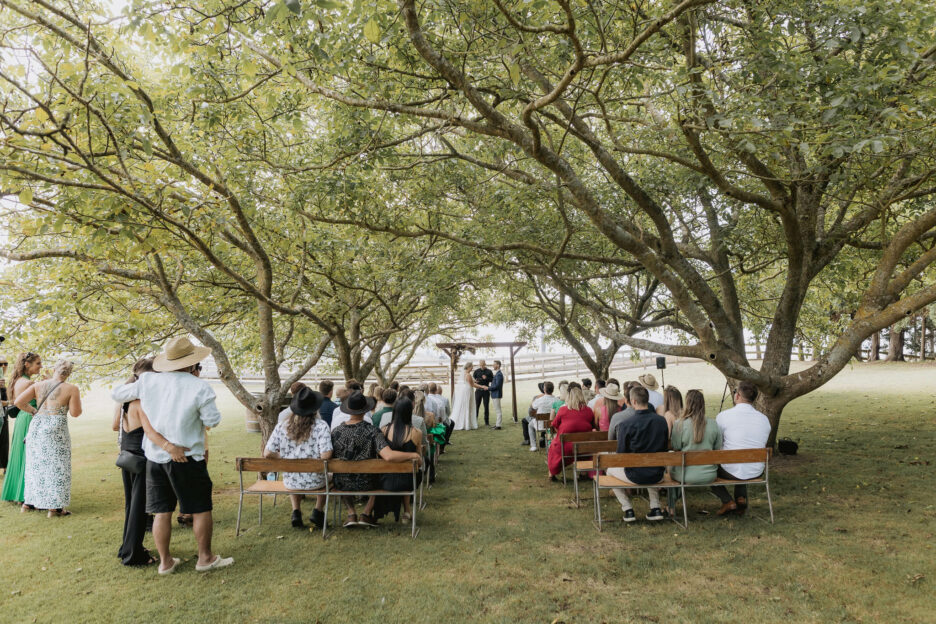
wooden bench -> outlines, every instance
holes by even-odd
[[[545,445],[547,452],[552,439],[552,422],[550,414],[536,414],[535,419],[537,422],[537,439],[531,440],[531,444],[534,443],[538,446],[539,442],[539,435],[543,434]]]
[[[565,443],[570,443],[592,441],[607,441],[607,432],[597,431],[591,431],[589,432],[563,433],[557,435],[557,442],[560,446],[561,455],[563,484],[567,484],[566,473],[566,459],[574,460],[574,454],[565,455]]]
[[[417,476],[420,469],[416,460],[409,462],[389,462],[379,459],[357,461],[300,459],[236,458],[236,466],[239,474],[240,492],[236,531],[238,537],[244,496],[250,494],[258,495],[260,500],[258,524],[262,524],[262,495],[267,494],[271,495],[294,494],[322,495],[326,497],[324,514],[327,520],[330,501],[332,497],[353,496],[411,496],[413,500],[412,509],[411,531],[413,539],[419,534],[416,525],[416,512],[419,505],[419,488]],[[372,490],[368,491],[346,491],[333,489],[331,482],[328,478],[329,473],[348,474],[412,474],[412,488],[407,491]],[[325,487],[315,490],[288,490],[282,481],[271,481],[259,479],[248,487],[244,487],[243,472],[308,472],[321,473],[325,479]],[[323,539],[328,535],[326,522],[322,531]]]
[[[236,536],[239,536],[244,495],[259,495],[259,514],[258,525],[262,525],[263,495],[301,494],[318,495],[327,493],[328,485],[326,461],[318,459],[278,459],[256,458],[236,458],[235,463],[239,475],[240,491],[236,525]],[[243,474],[254,471],[261,473],[301,472],[310,473],[320,473],[324,478],[326,486],[315,490],[289,490],[281,480],[272,481],[258,478],[256,482],[245,488]],[[325,533],[323,526],[323,538]]]
[[[770,523],[774,521],[769,485],[769,468],[770,448],[729,450],[652,453],[608,453],[595,455],[594,468],[599,472],[594,481],[594,492],[595,514],[599,531],[602,527],[600,499],[600,489],[629,488],[676,488],[680,489],[683,512],[683,527],[688,527],[688,516],[685,489],[695,487],[709,487],[716,485],[761,484],[765,485],[770,513]],[[667,469],[662,480],[653,484],[637,484],[600,473],[610,468],[667,467],[680,466],[684,473],[687,466],[764,462],[765,468],[761,477],[745,480],[719,478],[708,484],[686,484],[673,480]]]
[[[389,491],[380,489],[365,491],[350,491],[330,489],[326,492],[325,517],[328,518],[328,511],[331,497],[360,496],[412,496],[411,531],[413,539],[417,537],[416,519],[417,511],[420,505],[419,495],[420,489],[418,477],[421,470],[418,461],[414,459],[408,462],[390,462],[380,459],[375,459],[355,461],[337,460],[326,461],[328,471],[333,474],[412,474],[412,488],[407,491]],[[338,516],[338,508],[336,504],[336,524]]]
[[[580,507],[579,474],[583,472],[591,472],[595,470],[594,459],[594,455],[598,453],[614,453],[617,449],[617,440],[607,440],[607,432],[600,432],[605,435],[605,439],[594,441],[581,441],[573,443],[573,459],[572,468],[573,472],[575,503],[576,507]]]

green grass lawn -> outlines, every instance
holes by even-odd
[[[289,504],[283,499],[275,510],[266,504],[262,529],[256,526],[256,497],[245,504],[246,533],[234,538],[237,497],[234,457],[257,454],[259,436],[244,433],[243,410],[225,393],[218,392],[226,421],[212,435],[209,467],[215,483],[215,550],[236,560],[234,567],[204,575],[194,572],[194,541],[190,529],[173,533],[174,554],[186,560],[179,574],[158,578],[155,569],[125,569],[115,559],[122,527],[123,497],[106,394],[97,389],[87,398],[84,417],[73,421],[73,517],[50,519],[0,504],[0,622],[244,621],[249,622],[738,622],[934,622],[936,518],[936,421],[933,365],[872,365],[850,367],[823,389],[790,405],[785,414],[780,434],[800,440],[800,456],[775,459],[771,472],[777,524],[769,525],[763,488],[751,488],[753,514],[740,520],[700,514],[717,510],[717,499],[701,490],[689,494],[690,524],[687,531],[670,522],[624,526],[612,498],[604,499],[604,515],[612,520],[601,534],[592,526],[590,502],[578,510],[570,505],[570,488],[546,482],[545,453],[530,454],[521,444],[520,428],[511,422],[501,431],[457,432],[419,522],[422,531],[415,542],[404,525],[390,525],[371,530],[337,530],[329,540],[289,527]],[[668,368],[666,381],[685,389],[704,388],[712,415],[717,411],[723,383],[715,370],[701,363]],[[529,399],[533,383],[520,387],[521,401]],[[635,378],[640,371],[626,371],[619,379]]]

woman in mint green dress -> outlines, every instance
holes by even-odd
[[[17,415],[15,427],[12,438],[9,460],[1,494],[0,500],[23,503],[25,488],[25,446],[24,442],[32,420],[32,413],[20,410]],[[11,402],[20,394],[32,385],[33,379],[41,370],[41,356],[30,352],[20,354],[15,363],[10,385]],[[30,404],[33,408],[38,407],[34,399]],[[23,505],[23,510],[33,510],[30,506]]]

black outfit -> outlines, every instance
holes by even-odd
[[[476,413],[480,414],[480,407],[483,401],[484,411],[484,421],[485,425],[489,425],[489,412],[490,390],[479,388],[475,390]],[[489,386],[494,382],[494,372],[490,369],[484,369],[478,368],[473,372],[472,376],[474,380],[478,385]]]
[[[392,513],[396,521],[399,521],[400,512],[403,496],[377,496],[372,517],[379,519]],[[409,491],[413,488],[412,475],[408,473],[381,474],[381,488],[388,491]],[[414,444],[412,440],[408,440],[401,445],[395,445],[389,438],[392,434],[392,430],[388,430],[386,439],[391,449],[404,452],[418,452],[419,448]],[[417,487],[420,482],[422,475],[421,471],[417,471]]]
[[[720,485],[711,487],[712,492],[716,494],[723,504],[731,502],[739,498],[743,498],[747,499],[747,484],[739,484],[734,486],[734,500],[729,493],[727,487]],[[718,478],[730,479],[734,480],[739,477],[732,475],[719,466],[717,473]],[[760,478],[761,475],[753,478]]]
[[[10,419],[4,414],[0,413],[0,468],[6,470],[9,458],[9,450],[10,444],[9,437]],[[6,388],[0,386],[0,400],[4,401],[8,400]]]
[[[143,546],[143,540],[147,527],[149,517],[146,511],[146,471],[136,474],[121,469],[125,498],[125,518],[123,530],[123,542],[118,552],[118,556],[124,565],[144,565],[149,562],[150,554]],[[141,426],[129,432],[122,432],[120,449],[140,456],[144,455],[142,445],[144,431]]]
[[[190,457],[187,462],[178,462],[170,461],[164,464],[148,460],[146,467],[146,511],[153,514],[174,512],[178,502],[180,514],[194,514],[212,511],[212,483],[207,470],[206,460],[196,461]]]
[[[666,420],[651,409],[636,410],[634,415],[628,418],[619,424],[616,431],[618,453],[645,453],[666,452],[668,447],[669,431]],[[625,474],[630,481],[637,484],[656,484],[664,477],[665,467],[640,467],[638,468],[625,468]]]

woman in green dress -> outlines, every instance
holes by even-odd
[[[8,465],[4,481],[0,500],[23,503],[25,487],[25,446],[24,442],[33,416],[27,411],[19,411],[17,415],[12,440]],[[39,355],[31,352],[19,354],[15,363],[10,385],[10,402],[14,401],[16,397],[23,392],[33,384],[33,380],[41,370],[41,359]],[[32,507],[24,504],[23,511],[32,510]],[[35,400],[29,402],[33,409],[37,407]]]

